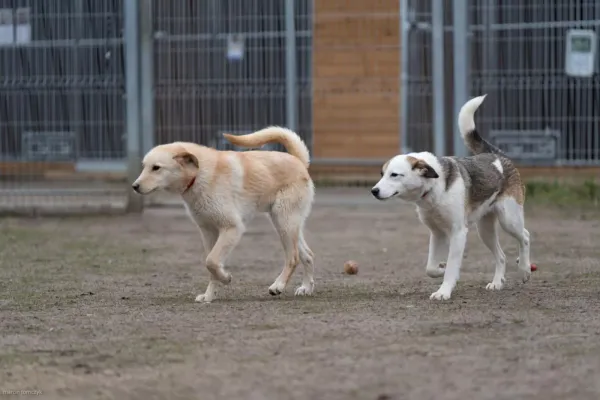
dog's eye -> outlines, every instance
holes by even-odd
[[[392,177],[396,177],[399,175],[396,173],[391,173],[390,177],[391,176]]]
[[[155,165],[152,167],[152,171],[158,171],[160,168],[160,166],[156,165]]]

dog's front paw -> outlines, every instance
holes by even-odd
[[[298,287],[295,292],[295,296],[311,296],[313,293],[314,289],[314,285],[308,286],[302,285]]]
[[[214,299],[214,295],[200,294],[195,298],[195,302],[204,303],[211,303]]]
[[[494,280],[490,283],[487,284],[486,287],[487,290],[500,290],[503,288],[504,282],[504,278],[503,278],[499,280]]]
[[[452,285],[447,283],[443,283],[438,290],[439,291],[434,292],[430,297],[431,300],[446,300],[450,299],[452,291],[454,285]]]
[[[519,256],[516,260],[516,263],[520,270],[522,274],[522,281],[523,283],[528,282],[531,276],[531,263],[528,267],[522,266],[520,264],[520,260]]]
[[[438,291],[433,293],[430,297],[431,300],[449,300],[451,296],[451,293],[447,292],[439,291],[438,289]]]
[[[446,263],[442,262],[437,266],[432,266],[434,267],[427,266],[426,270],[426,274],[430,277],[432,278],[436,278],[444,276],[445,272]]]
[[[269,292],[272,296],[276,296],[279,295],[284,292],[285,288],[285,284],[284,283],[277,280],[268,288]]]

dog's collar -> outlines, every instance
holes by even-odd
[[[190,182],[189,182],[187,186],[182,193],[185,193],[192,187],[196,180],[196,177],[192,178]]]

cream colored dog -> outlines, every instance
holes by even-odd
[[[313,253],[304,240],[303,233],[304,224],[311,210],[314,197],[314,186],[308,172],[309,160],[308,149],[299,136],[290,130],[279,127],[269,127],[248,135],[238,136],[223,134],[227,140],[238,146],[256,148],[268,143],[281,143],[290,154],[276,151],[220,151],[192,143],[178,142],[156,146],[143,158],[143,170],[132,186],[137,193],[146,194],[159,190],[181,194],[186,208],[190,216],[200,229],[206,255],[206,266],[211,275],[206,292],[195,297],[197,302],[210,302],[216,298],[217,281],[228,285],[233,277],[224,268],[224,263],[243,235],[246,223],[258,212],[268,212],[281,239],[285,253],[285,267],[269,289],[271,295],[282,294],[299,261],[304,265],[304,275],[302,283],[295,291],[295,295],[312,295],[314,288],[314,274]]]

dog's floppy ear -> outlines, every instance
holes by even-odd
[[[412,169],[418,171],[420,175],[426,178],[438,178],[439,176],[437,172],[426,162],[423,160],[412,157],[408,157],[410,162],[412,166]]]
[[[413,169],[418,170],[424,178],[438,178],[439,176],[437,172],[427,163],[423,160],[418,160],[416,164],[413,167]]]
[[[199,162],[197,158],[192,154],[188,152],[183,152],[174,156],[173,159],[177,161],[181,166],[185,167],[194,166],[195,168],[199,168]]]

